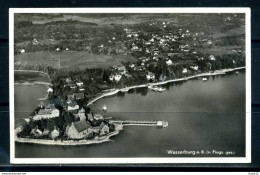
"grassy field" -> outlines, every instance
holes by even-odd
[[[48,52],[42,51],[38,52],[36,52],[24,53],[19,55],[15,55],[14,59],[16,63],[17,62],[32,64],[40,64],[49,65],[53,67],[58,67],[59,65],[59,61],[51,56]]]
[[[228,30],[224,32],[223,33],[219,32],[213,34],[212,37],[216,39],[227,36],[238,35],[245,34],[245,26],[242,26],[238,28],[234,28],[230,30]]]
[[[113,65],[118,64],[129,61],[129,62],[133,62],[137,61],[137,59],[129,55],[100,55],[92,54],[82,51],[78,51],[56,52],[52,52],[43,51],[39,52],[36,52],[26,53],[18,55],[15,56],[15,62],[27,63],[32,64],[42,64],[47,65],[58,68],[64,68],[79,67],[80,69],[91,68],[106,68]]]
[[[200,49],[196,50],[198,51],[205,54],[211,54],[217,56],[215,55],[231,54],[235,52],[231,51],[235,49],[240,49],[241,51],[240,47],[241,49],[241,46],[215,46],[217,47],[207,48]]]
[[[36,81],[43,82],[50,82],[50,80],[46,74],[40,72],[24,71],[15,71],[14,74],[14,79],[16,83],[22,83],[27,82],[32,83]]]
[[[40,17],[36,15],[29,18],[35,24],[43,24],[56,21],[62,21],[73,20],[88,23],[94,23],[100,25],[108,25],[112,24],[127,25],[132,25],[140,23],[149,21],[149,17],[154,17],[154,14],[140,14],[117,16],[111,16],[103,14],[102,16],[98,17],[94,17],[93,15],[85,14],[62,14],[62,16],[56,16],[58,17],[53,16],[53,18],[48,17],[44,18],[43,16]],[[176,18],[170,17],[164,17],[162,18],[160,17],[155,18],[158,20],[165,21],[165,20],[170,21],[176,22]]]

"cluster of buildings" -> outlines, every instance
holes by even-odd
[[[81,139],[91,137],[95,134],[95,135],[102,136],[108,134],[110,131],[110,127],[109,129],[108,123],[105,122],[103,116],[99,114],[95,114],[89,113],[86,118],[81,118],[81,120],[76,122],[74,122],[69,126],[67,127],[66,131],[66,135],[67,135],[69,139]],[[94,120],[101,124],[96,125],[92,125]]]
[[[78,104],[74,101],[70,100],[65,101],[61,100],[59,103],[64,107],[64,110],[71,114],[75,117],[75,120],[71,124],[66,126],[66,129],[65,134],[68,138],[69,139],[82,139],[95,136],[102,136],[107,134],[111,131],[108,123],[101,114],[94,114],[90,112],[86,113],[86,112],[83,107],[80,109]],[[30,118],[25,120],[28,122],[31,121],[36,121],[44,119],[46,120],[54,118],[61,117],[60,115],[60,111],[56,108],[54,104],[49,103],[44,105],[43,101],[39,106],[40,108],[36,114]],[[41,136],[45,136],[49,135],[50,138],[54,139],[60,136],[60,129],[55,126],[57,125],[54,125],[54,129],[51,131],[45,128],[43,131],[43,129],[39,129],[37,125],[36,126],[33,130],[32,128],[31,134],[37,137]]]
[[[59,117],[60,113],[60,111],[53,105],[55,104],[50,104],[50,103],[46,105],[43,105],[41,102],[40,107],[39,111],[34,115],[30,117],[32,118],[29,118],[29,120],[33,120],[35,121],[43,119],[49,119]],[[28,119],[25,120],[28,121]]]

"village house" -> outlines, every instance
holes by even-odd
[[[119,82],[122,76],[120,74],[116,74],[114,77],[114,80],[117,82]]]
[[[188,72],[187,68],[183,68],[182,73],[185,74]]]
[[[25,49],[21,49],[20,51],[21,53],[25,53]]]
[[[81,139],[92,135],[93,133],[92,127],[90,123],[88,121],[84,120],[80,120],[80,121],[72,123],[70,127],[68,128],[66,132],[67,136],[71,139]]]
[[[85,89],[83,88],[79,88],[80,93],[81,92],[85,91]]]
[[[135,66],[135,64],[131,64],[130,63],[129,68],[133,69]]]
[[[149,81],[153,81],[155,78],[155,74],[151,72],[148,72],[146,75],[146,79]]]
[[[132,46],[131,50],[134,51],[141,51],[141,50],[138,46],[134,45],[135,46]]]
[[[100,114],[94,114],[94,119],[97,120],[103,120],[105,118]]]
[[[211,61],[215,61],[215,56],[214,55],[210,55],[209,58]]]
[[[190,68],[196,71],[198,70],[198,66],[190,66]]]
[[[78,81],[77,80],[76,85],[80,87],[83,86],[83,82],[82,81]]]
[[[87,113],[87,120],[93,121],[94,119],[94,118],[92,114],[93,113],[89,113],[88,115]]]
[[[68,94],[67,97],[68,100],[74,100],[75,99],[75,95],[73,94]]]
[[[53,91],[53,89],[49,87],[47,90],[48,93],[52,93]]]
[[[110,75],[109,77],[110,81],[112,81],[119,82],[122,76],[121,74],[117,74],[113,75]]]
[[[73,82],[69,82],[68,85],[71,89],[76,89],[77,85]]]
[[[93,132],[98,133],[100,136],[105,135],[109,133],[109,129],[108,125],[103,122],[100,124],[100,126],[93,127]]]
[[[84,108],[82,108],[75,114],[74,115],[75,117],[80,119],[81,120],[86,120],[85,112]]]
[[[44,133],[39,129],[37,128],[39,127],[34,127],[36,128],[32,129],[30,134],[36,136],[37,137],[42,135]]]
[[[56,128],[55,126],[55,129],[51,132],[50,136],[53,140],[57,138],[58,137],[60,133],[59,132]]]
[[[114,65],[113,68],[118,71],[121,75],[125,75],[126,74],[126,70],[125,66],[121,65]]]
[[[77,99],[83,99],[85,97],[84,92],[77,92],[79,93],[74,93],[75,99],[79,100]]]
[[[67,77],[65,81],[68,83],[70,83],[72,81],[70,77],[68,77],[68,79]]]
[[[173,64],[172,59],[171,61],[170,59],[166,61],[167,66],[168,65],[172,65]]]
[[[77,103],[70,100],[67,101],[68,106],[67,110],[70,111],[74,110],[78,110],[79,108],[78,104]]]
[[[49,135],[50,131],[48,129],[44,129],[43,133],[41,134],[44,135]]]

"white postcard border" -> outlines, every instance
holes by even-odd
[[[155,164],[162,163],[166,164],[175,163],[251,163],[251,12],[250,8],[10,8],[9,11],[9,88],[10,92],[9,96],[10,110],[10,163],[13,164],[139,164],[137,163],[146,164]],[[227,157],[223,158],[215,157],[177,158],[152,158],[154,157],[148,158],[15,158],[14,124],[14,13],[245,13],[246,29],[246,100],[246,157]]]

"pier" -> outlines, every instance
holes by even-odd
[[[141,121],[125,120],[111,120],[108,122],[113,123],[115,123],[125,125],[129,125],[144,126],[156,126],[165,128],[168,127],[168,122],[166,121]]]

